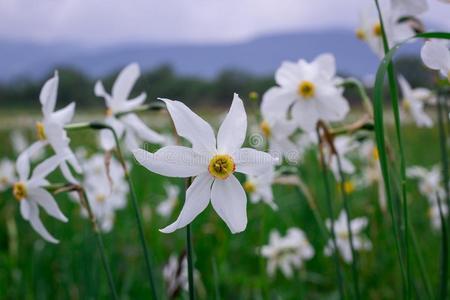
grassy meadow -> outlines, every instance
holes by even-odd
[[[196,286],[198,299],[339,299],[333,257],[326,257],[322,252],[327,241],[323,237],[303,194],[294,186],[274,185],[274,194],[279,210],[275,211],[263,203],[247,203],[248,225],[245,231],[236,235],[231,234],[225,224],[209,206],[192,224],[194,255],[194,265],[201,275],[201,284]],[[44,242],[20,215],[18,203],[9,190],[0,194],[0,299],[109,299],[110,295],[90,222],[80,215],[80,207],[65,194],[56,195],[59,206],[70,220],[65,225],[41,212],[42,221],[60,242],[57,246]],[[359,275],[363,299],[395,299],[401,295],[401,280],[389,213],[380,209],[376,185],[364,189],[356,190],[350,194],[351,217],[368,216],[369,224],[364,233],[373,242],[372,251],[359,252]],[[163,234],[158,231],[176,218],[183,202],[182,192],[175,211],[166,219],[155,213],[156,205],[165,198],[163,184],[170,181],[184,189],[183,179],[168,179],[149,172],[128,157],[132,164],[131,173],[144,221],[145,235],[150,250],[158,293],[161,299],[167,299],[161,270],[172,253],[181,254],[185,248],[185,230],[179,230],[171,234]],[[113,230],[103,235],[108,258],[120,299],[150,299],[150,291],[133,211],[129,201],[127,207],[117,212]],[[296,271],[293,278],[287,279],[279,271],[273,279],[267,276],[265,259],[258,255],[258,247],[268,243],[270,230],[277,229],[283,236],[289,227],[299,227],[304,231],[315,250],[314,258],[306,262],[301,271]],[[415,181],[410,180],[407,186],[410,216],[424,264],[434,291],[438,285],[440,233],[432,230],[427,214],[428,206],[426,199],[419,195]],[[438,128],[420,129],[413,124],[408,124],[403,127],[407,165],[431,166],[439,162]],[[300,176],[309,188],[323,220],[328,218],[320,166],[316,151],[308,151],[299,166]],[[2,111],[0,119],[0,156],[15,160],[9,137],[12,128],[20,127],[25,130],[29,139],[33,138],[31,114]],[[91,154],[96,150],[96,133],[85,131],[70,133],[72,149],[85,146]],[[424,299],[426,292],[415,254],[411,253],[414,293],[420,299]],[[146,120],[155,127],[170,132],[170,119],[162,113],[145,112]],[[342,209],[342,203],[337,188],[337,184],[334,180],[331,184],[335,218]],[[341,261],[344,271],[344,280],[347,290],[351,290],[351,266]],[[51,183],[61,182],[62,178],[57,170],[50,178]],[[393,127],[388,125],[391,143],[395,144]],[[100,116],[81,114],[81,119],[92,119]],[[183,292],[180,299],[187,299],[187,293]]]

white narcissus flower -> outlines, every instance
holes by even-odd
[[[156,210],[159,215],[163,217],[167,217],[171,216],[172,213],[177,204],[180,191],[180,189],[178,186],[170,184],[165,184],[164,188],[166,192],[167,198],[158,205]]]
[[[18,181],[13,184],[13,194],[16,200],[20,202],[20,210],[22,217],[30,223],[34,230],[42,236],[46,240],[53,243],[59,243],[47,230],[42,223],[39,214],[39,207],[43,208],[49,215],[63,222],[67,222],[67,219],[60,210],[54,198],[44,187],[49,184],[45,177],[57,168],[63,158],[56,155],[39,164],[33,171],[30,178],[30,167],[29,158],[27,152],[23,152],[18,158],[16,164],[16,168],[19,176]]]
[[[334,223],[334,230],[336,238],[336,242],[338,250],[345,262],[350,263],[353,259],[350,243],[350,239],[349,234],[347,227],[347,215],[343,210],[337,219]],[[360,217],[350,220],[350,226],[353,238],[353,244],[355,251],[368,250],[372,249],[371,241],[361,235],[361,232],[368,226],[368,221],[366,217]],[[330,239],[327,244],[324,250],[325,255],[329,256],[333,253],[334,247],[333,241]],[[331,230],[331,222],[328,218],[326,221],[326,225],[329,230]]]
[[[278,208],[273,198],[274,198],[272,190],[272,185],[274,181],[275,177],[275,172],[273,168],[262,174],[254,175],[247,175],[246,180],[244,184],[244,189],[249,195],[252,203],[257,203],[261,201],[269,205],[272,209],[277,210]]]
[[[418,166],[409,167],[406,171],[406,175],[411,178],[415,178],[418,179],[418,184],[419,190],[422,195],[428,199],[431,204],[436,204],[438,197],[443,200],[445,197],[445,191],[442,185],[441,169],[439,165],[436,165],[430,169],[432,170],[427,170],[426,168]]]
[[[302,129],[307,132],[314,131],[318,120],[321,119],[325,121],[339,121],[343,120],[349,111],[349,105],[347,101],[343,96],[343,88],[338,86],[341,79],[336,76],[336,68],[334,55],[329,54],[323,54],[316,57],[310,64],[302,59],[297,62],[284,62],[276,72],[275,79],[279,86],[273,87],[264,94],[261,106],[261,110],[271,112],[272,115],[287,119],[287,115],[291,115],[293,122]]]
[[[125,207],[127,199],[127,195],[129,190],[128,185],[125,179],[123,169],[118,161],[112,157],[108,164],[108,171],[105,164],[104,156],[100,154],[96,154],[83,162],[84,178],[83,183],[89,203],[102,231],[109,232],[112,228],[114,224],[115,214],[116,211]],[[87,211],[82,210],[83,215],[87,217]]]
[[[36,122],[36,128],[38,140],[26,150],[28,156],[33,157],[47,145],[50,145],[53,150],[58,156],[67,158],[60,161],[60,169],[66,179],[72,183],[77,183],[77,181],[73,176],[68,165],[69,163],[77,173],[81,173],[81,168],[69,145],[70,141],[64,128],[64,125],[70,123],[73,117],[75,109],[75,103],[73,102],[68,105],[64,108],[57,111],[55,110],[59,80],[58,72],[55,72],[54,77],[48,80],[44,85],[39,96],[42,107],[43,118],[42,122]]]
[[[422,127],[432,127],[433,123],[432,119],[426,114],[424,110],[425,102],[428,101],[432,102],[434,97],[431,91],[425,88],[418,88],[412,89],[410,85],[404,77],[400,75],[399,82],[402,93],[402,107],[404,112],[412,117],[417,125],[417,126]]]
[[[450,51],[445,42],[440,41],[436,40],[430,40],[425,42],[425,43],[421,50],[421,56],[422,60],[427,67],[433,70],[436,70],[440,72],[442,76],[446,77],[450,82]]]
[[[165,141],[164,137],[151,129],[134,113],[126,113],[141,106],[145,101],[146,97],[146,93],[142,93],[135,98],[129,99],[131,91],[136,81],[140,75],[140,71],[139,67],[136,63],[132,63],[123,69],[118,76],[113,86],[111,94],[107,93],[101,81],[97,81],[95,88],[95,95],[104,98],[107,107],[105,123],[114,128],[119,138],[124,135],[126,145],[128,149],[133,150],[139,147],[141,141],[159,144]],[[113,135],[109,130],[102,130],[100,134],[100,143],[105,150],[111,150],[115,147],[115,143]],[[125,113],[125,115],[117,117],[116,114]]]
[[[285,237],[281,237],[278,231],[274,230],[271,231],[269,240],[269,244],[261,247],[261,255],[268,259],[267,267],[267,271],[270,277],[274,276],[278,267],[286,278],[291,278],[293,275],[294,269],[301,269],[305,260],[310,260],[315,254],[314,248],[309,243],[303,231],[297,228],[289,228]]]
[[[361,40],[367,43],[371,50],[380,58],[384,57],[384,50],[382,36],[382,29],[377,15],[372,7],[369,9],[364,9],[360,15],[360,24],[356,32],[356,36]],[[397,11],[393,9],[388,10],[383,10],[382,14],[386,33],[389,46],[391,47],[397,43],[401,42],[411,37],[416,33],[408,22],[399,22],[399,19],[404,16],[402,11]]]
[[[16,176],[15,171],[14,162],[10,160],[5,158],[0,161],[0,192],[1,192],[7,189],[12,186],[12,185],[16,180]]]
[[[230,110],[220,127],[216,138],[213,130],[207,122],[193,112],[182,102],[163,99],[171,116],[178,135],[185,138],[192,144],[192,148],[181,146],[165,146],[153,154],[141,149],[132,152],[139,163],[151,171],[169,177],[195,177],[191,185],[186,192],[186,200],[178,218],[174,223],[160,230],[165,233],[170,233],[191,223],[195,217],[207,207],[210,201],[214,209],[225,222],[233,234],[245,230],[247,223],[246,205],[247,201],[245,191],[233,173],[238,172],[251,175],[261,174],[271,168],[276,161],[271,155],[251,148],[241,148],[245,140],[247,127],[247,117],[242,100],[235,94]]]

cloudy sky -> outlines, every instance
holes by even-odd
[[[70,42],[85,46],[92,47],[131,42],[196,43],[236,42],[264,34],[287,31],[319,30],[329,28],[343,28],[354,29],[358,21],[358,11],[373,4],[373,0],[83,0],[0,0],[0,40],[5,39],[36,41],[45,43],[58,42]],[[450,29],[450,4],[444,4],[436,0],[429,0],[430,10],[422,16],[425,21],[443,29]]]

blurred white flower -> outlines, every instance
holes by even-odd
[[[277,210],[278,208],[273,198],[272,185],[274,181],[275,177],[275,172],[273,168],[261,174],[255,175],[246,175],[246,180],[244,183],[244,190],[250,195],[250,199],[252,203],[257,203],[261,201],[269,205],[272,209]]]
[[[73,176],[68,165],[69,163],[77,173],[81,173],[81,168],[69,145],[70,141],[64,128],[64,125],[68,124],[72,119],[75,111],[75,103],[73,102],[62,109],[55,111],[55,110],[59,80],[58,72],[55,71],[54,77],[50,79],[44,84],[39,97],[42,106],[43,120],[36,123],[36,128],[38,140],[34,143],[26,150],[28,157],[33,157],[47,145],[50,145],[54,152],[61,157],[65,157],[65,160],[61,160],[60,165],[61,171],[66,179],[71,183],[77,183],[77,180]]]
[[[5,158],[0,161],[0,192],[4,191],[12,186],[12,185],[16,180],[16,176],[15,171],[14,162],[6,158]]]
[[[163,271],[163,278],[167,289],[167,293],[170,299],[176,298],[177,295],[182,291],[188,291],[189,286],[188,283],[188,272],[187,257],[185,253],[180,256],[173,254],[169,257],[168,263],[164,266]],[[202,285],[200,278],[200,273],[195,269],[193,271],[195,285],[199,287]]]
[[[356,169],[352,161],[347,157],[349,153],[358,148],[358,144],[355,140],[348,136],[339,136],[334,139],[334,143],[335,149],[340,159],[343,173],[349,174],[353,174]],[[324,151],[326,161],[329,165],[336,179],[340,179],[340,177],[336,155],[332,154],[329,148],[325,148]]]
[[[436,40],[430,40],[425,42],[425,43],[421,50],[421,57],[425,65],[430,69],[440,71],[441,75],[445,77],[450,81],[450,51],[447,46],[445,42],[440,41]]]
[[[165,233],[170,233],[189,224],[200,213],[208,206],[210,198],[214,209],[225,222],[233,234],[245,230],[247,223],[246,205],[247,201],[245,191],[233,173],[238,172],[254,175],[259,174],[269,169],[277,161],[273,157],[266,153],[249,148],[241,148],[246,136],[247,124],[247,117],[242,100],[235,94],[229,113],[222,123],[216,138],[213,130],[209,124],[193,112],[181,102],[163,99],[171,116],[178,135],[187,139],[192,144],[192,148],[181,146],[165,146],[153,154],[141,149],[134,151],[134,155],[138,162],[149,170],[164,176],[175,177],[195,177],[191,185],[186,192],[186,200],[178,218],[174,223],[160,230]]]
[[[10,138],[13,150],[18,155],[27,149],[29,145],[29,143],[22,131],[18,130],[13,130],[10,135]],[[45,154],[45,152],[43,148],[39,149],[37,149],[34,154],[30,158],[32,161],[42,159]]]
[[[124,135],[126,145],[128,149],[133,150],[139,147],[141,141],[160,144],[165,141],[164,137],[151,129],[134,113],[130,113],[117,117],[116,114],[125,113],[137,108],[143,104],[146,98],[146,93],[142,93],[134,99],[128,99],[132,89],[136,81],[140,75],[140,71],[139,67],[136,63],[132,63],[123,69],[118,76],[113,86],[111,94],[107,93],[101,81],[97,81],[95,88],[95,95],[104,98],[107,107],[105,123],[113,127],[120,139]],[[100,134],[100,143],[105,150],[111,150],[115,147],[115,143],[113,135],[109,130],[102,130]]]
[[[402,75],[398,77],[399,82],[402,93],[402,106],[403,112],[411,116],[419,127],[432,127],[433,123],[432,119],[425,113],[424,108],[425,102],[428,101],[433,102],[434,97],[431,91],[425,88],[418,88],[412,89],[410,85],[407,81]]]
[[[261,255],[268,259],[267,267],[267,271],[270,277],[274,276],[278,267],[286,278],[292,278],[294,269],[301,269],[305,260],[310,260],[315,254],[314,248],[309,243],[303,231],[297,228],[289,228],[285,237],[281,237],[278,231],[274,230],[271,231],[269,240],[269,244],[265,245],[261,247]]]
[[[172,213],[177,204],[180,191],[180,188],[176,185],[168,184],[164,184],[164,188],[166,192],[167,198],[160,203],[157,207],[156,210],[159,215],[163,217],[167,217],[171,216]]]
[[[334,230],[336,238],[336,243],[338,250],[345,262],[350,263],[353,259],[352,253],[350,245],[350,240],[349,233],[347,227],[347,214],[342,210],[338,218],[334,223]],[[368,225],[368,221],[366,217],[361,217],[350,220],[350,226],[353,238],[353,243],[355,251],[367,250],[371,250],[372,246],[371,242],[367,238],[362,236],[361,233]],[[334,245],[332,239],[330,239],[327,244],[324,250],[324,255],[329,256],[333,253],[334,249]],[[328,218],[326,221],[326,225],[329,230],[331,230],[331,222]]]
[[[13,194],[16,200],[20,202],[20,209],[22,217],[30,223],[34,230],[42,236],[46,240],[53,243],[59,243],[46,229],[41,222],[39,214],[39,206],[43,208],[49,215],[63,222],[67,222],[67,219],[60,210],[54,198],[44,187],[49,184],[45,177],[57,168],[61,161],[64,157],[56,155],[39,164],[33,171],[30,178],[30,164],[27,152],[23,152],[18,158],[16,162],[16,167],[19,177],[13,186]]]
[[[102,231],[109,232],[112,228],[114,224],[115,214],[116,211],[125,207],[127,201],[128,185],[125,179],[123,169],[118,161],[112,157],[108,164],[108,169],[106,168],[104,156],[100,154],[96,154],[82,162],[84,173],[83,186],[86,192],[87,197],[92,210]],[[87,211],[82,209],[83,216],[87,217]]]
[[[420,193],[429,200],[430,204],[436,204],[438,197],[443,200],[445,197],[445,191],[442,185],[442,181],[441,170],[439,165],[435,165],[429,170],[423,167],[415,166],[409,167],[406,171],[407,177],[418,179],[418,185]]]
[[[441,229],[441,218],[438,204],[436,202],[435,204],[431,204],[431,205],[428,212],[432,228],[437,231]],[[448,207],[445,203],[441,203],[441,207],[444,218],[448,217],[448,211],[449,213]]]
[[[279,86],[273,87],[264,94],[260,110],[270,112],[272,116],[278,117],[285,120],[290,113],[294,123],[305,131],[310,132],[314,130],[317,122],[320,119],[327,121],[339,121],[345,118],[349,110],[349,104],[342,94],[344,89],[337,86],[341,79],[336,76],[336,70],[335,59],[332,54],[322,54],[317,57],[310,64],[302,59],[297,62],[284,62],[276,72],[275,79]]]
[[[357,37],[361,40],[367,43],[371,50],[380,58],[384,57],[384,52],[382,36],[382,29],[376,12],[373,7],[370,7],[361,11],[360,16],[360,24],[356,32]],[[404,16],[404,12],[397,9],[403,9],[398,5],[394,5],[395,8],[387,9],[382,10],[383,19],[388,42],[390,47],[411,37],[416,33],[408,22],[400,22],[400,18]],[[405,0],[397,0],[399,2]],[[407,5],[401,5],[404,7]]]

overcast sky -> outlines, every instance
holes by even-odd
[[[176,43],[233,42],[247,39],[260,35],[286,31],[320,30],[326,28],[343,28],[354,29],[358,21],[358,12],[363,8],[374,4],[372,0],[0,0],[0,39],[11,39],[44,42],[70,42],[90,47],[129,42],[153,42]],[[450,4],[444,4],[436,0],[429,0],[430,10],[422,16],[429,23],[435,24],[442,29],[450,30]]]

